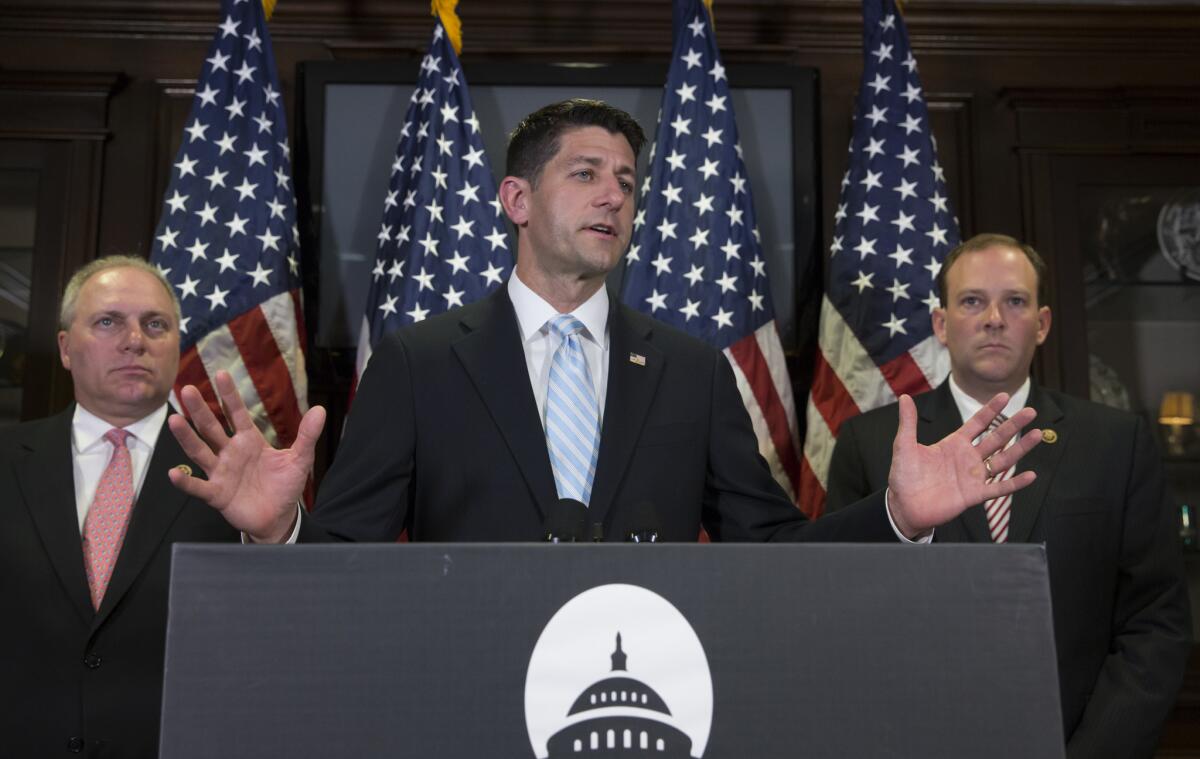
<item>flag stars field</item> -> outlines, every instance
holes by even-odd
[[[678,28],[647,173],[643,181],[626,268],[622,297],[625,302],[723,350],[734,368],[747,409],[767,437],[760,437],[760,446],[787,492],[795,494],[798,481],[799,449],[791,392],[782,356],[754,212],[728,81],[705,6],[696,0],[681,15],[685,23]]]
[[[915,393],[937,385],[948,371],[948,360],[933,336],[928,315],[937,301],[935,279],[942,258],[958,241],[958,231],[946,197],[945,175],[937,160],[922,90],[902,18],[896,12],[893,0],[864,0],[863,73],[857,101],[847,169],[842,182],[830,248],[829,280],[821,311],[817,366],[807,412],[808,433],[805,445],[805,500],[819,513],[824,497],[824,483],[837,427],[846,416],[889,402],[902,392]]]
[[[390,231],[377,237],[376,262],[372,273],[356,365],[360,376],[376,342],[387,332],[481,298],[503,281],[513,266],[502,210],[458,57],[441,24],[437,22],[400,130],[382,210],[381,228]]]
[[[298,323],[300,282],[295,203],[290,184],[290,155],[277,73],[261,4],[235,0],[222,1],[222,22],[217,28],[201,68],[181,145],[171,171],[150,257],[178,293],[181,303],[181,364],[176,386],[195,384],[211,396],[211,376],[222,368],[247,379],[248,387],[239,386],[260,427],[272,442],[290,443],[308,399]],[[257,399],[253,382],[277,388],[271,399]]]

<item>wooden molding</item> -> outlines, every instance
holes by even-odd
[[[35,137],[41,139],[76,139],[83,138],[102,139],[107,136],[107,113],[109,98],[117,88],[121,75],[113,73],[20,71],[0,70],[0,134],[6,137]]]
[[[960,228],[965,231],[972,231],[976,228],[973,191],[974,159],[977,138],[974,132],[973,114],[976,107],[975,96],[971,93],[948,93],[926,92],[926,101],[934,134],[937,139],[937,151],[939,163],[944,167],[947,175],[946,182]]]
[[[1068,151],[1147,149],[1189,153],[1200,150],[1200,89],[1192,87],[1171,88],[1150,87],[1146,88],[1058,88],[1005,90],[1000,95],[1000,102],[1016,112],[1018,149],[1054,149]]]
[[[1200,13],[1185,5],[1125,5],[1113,3],[967,2],[960,0],[910,0],[905,18],[915,50],[926,55],[933,53],[1008,56],[1014,53],[1056,55],[1141,53],[1154,56],[1191,57],[1200,28]],[[668,4],[651,4],[635,0],[557,0],[551,4],[534,0],[515,0],[501,4],[468,0],[459,5],[469,55],[513,55],[522,58],[610,59],[668,55],[671,47],[671,16]],[[861,48],[861,6],[859,0],[761,0],[745,2],[717,2],[715,16],[722,52],[730,60],[783,60],[794,54],[830,53],[857,54]],[[218,15],[211,0],[147,0],[137,3],[74,0],[9,0],[0,11],[0,27],[9,34],[34,35],[206,39],[212,34]],[[343,57],[354,57],[356,51],[372,55],[403,56],[425,49],[433,22],[425,2],[397,3],[390,0],[280,0],[270,26],[274,40],[323,44]]]

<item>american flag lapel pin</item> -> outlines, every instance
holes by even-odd
[[[630,352],[629,357],[629,361],[634,364],[640,366],[646,366],[646,360],[645,356],[635,353]]]

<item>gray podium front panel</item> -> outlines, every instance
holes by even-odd
[[[1062,737],[1045,555],[1039,546],[721,545],[423,545],[253,546],[179,545],[174,554],[164,696],[162,757],[409,757],[459,759],[585,756],[729,757],[1062,757]]]

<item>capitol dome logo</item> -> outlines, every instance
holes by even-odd
[[[591,588],[568,601],[547,623],[532,652],[525,684],[525,719],[533,751],[538,759],[649,755],[665,759],[702,757],[709,737],[713,712],[712,679],[703,647],[692,627],[674,605],[656,593],[635,585],[611,584]]]

